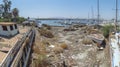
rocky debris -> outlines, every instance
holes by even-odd
[[[43,60],[42,59],[42,63],[38,63],[38,66],[34,66],[37,67],[94,67],[96,66],[109,67],[109,63],[105,61],[104,55],[105,57],[106,56],[106,52],[104,50],[102,51],[98,51],[97,49],[97,45],[93,42],[92,41],[92,40],[87,38],[87,34],[84,32],[83,31],[88,27],[81,27],[85,29],[83,30],[80,28],[81,29],[74,31],[70,31],[66,32],[68,31],[63,32],[62,29],[64,28],[59,28],[53,27],[52,30],[51,30],[55,37],[53,38],[40,37],[40,38],[36,40],[38,40],[44,42],[41,44],[45,46],[39,46],[41,45],[39,42],[35,49],[37,48],[38,55],[34,55],[33,58],[37,58],[40,59],[36,56],[42,55],[40,54],[45,54],[42,56],[45,56]],[[43,50],[43,51],[40,50],[44,49]],[[33,61],[33,62],[37,63],[34,61]],[[110,58],[105,58],[108,59]],[[33,52],[34,54],[34,51]],[[42,65],[44,66],[41,66]]]
[[[4,39],[0,37],[0,42],[4,42],[5,40]]]

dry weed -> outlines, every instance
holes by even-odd
[[[84,38],[82,41],[83,44],[87,45],[88,44],[92,44],[92,40],[88,38]]]
[[[63,48],[59,47],[60,46],[55,46],[53,49],[53,50],[55,53],[56,54],[63,53]]]
[[[44,36],[48,38],[53,38],[54,36],[51,31],[44,29],[39,29],[39,32],[41,36]]]
[[[49,30],[51,30],[52,29],[50,25],[44,24],[41,26]]]
[[[65,43],[61,43],[63,44],[60,44],[60,47],[64,49],[67,49],[68,47],[69,46]]]

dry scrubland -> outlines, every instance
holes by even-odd
[[[31,60],[29,67],[99,67],[110,67],[109,47],[108,44],[105,49],[101,51],[98,50],[97,44],[92,41],[92,40],[87,38],[87,35],[89,35],[89,33],[96,33],[93,31],[89,29],[92,29],[86,26],[84,27],[77,27],[77,29],[75,30],[70,31],[66,31],[65,32],[64,27],[49,27],[49,29],[45,27],[46,28],[37,29],[36,27],[36,36],[35,41],[33,45],[33,53],[32,51],[30,62]],[[107,43],[107,40],[106,41]]]

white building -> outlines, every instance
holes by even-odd
[[[19,33],[18,27],[16,23],[8,22],[0,22],[0,36],[10,37],[15,35]]]

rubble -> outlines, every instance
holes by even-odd
[[[67,31],[63,31],[61,30],[65,28],[59,27],[52,27],[52,30],[51,30],[54,35],[54,38],[49,39],[49,38],[44,37],[40,37],[36,40],[42,41],[46,41],[47,42],[41,45],[44,45],[46,46],[44,47],[45,53],[46,58],[43,60],[45,60],[47,64],[44,66],[40,66],[43,67],[94,67],[96,66],[109,67],[110,63],[105,61],[110,61],[105,59],[110,59],[109,55],[107,55],[108,53],[108,51],[105,51],[109,49],[102,50],[104,51],[99,51],[98,52],[96,43],[94,43],[91,39],[87,38],[87,35],[89,34],[85,34],[83,31],[88,27],[81,27],[85,29],[84,30],[80,28],[77,28],[80,30],[72,31],[65,32]],[[42,49],[39,45],[40,45],[39,43],[37,47],[37,48]],[[49,45],[45,45],[46,44],[50,44]],[[41,53],[42,52],[38,53],[41,54]],[[41,65],[43,65],[42,63]],[[37,65],[36,67],[38,67]],[[34,51],[33,52],[34,54]]]

